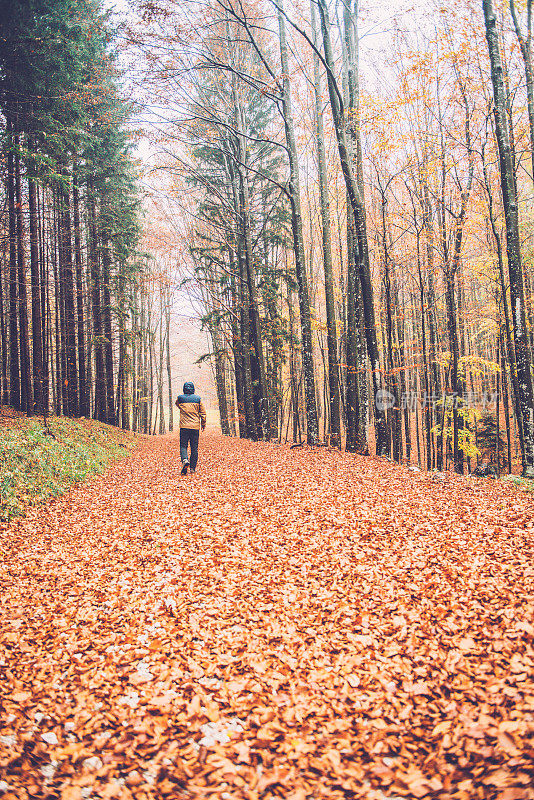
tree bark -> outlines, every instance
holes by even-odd
[[[392,422],[391,429],[392,456],[395,461],[400,462],[402,453],[401,428],[400,401],[398,382],[398,372],[395,353],[397,344],[395,340],[392,280],[392,264],[390,258],[386,217],[387,198],[384,190],[380,187],[381,197],[382,246],[384,272],[384,284],[387,352],[387,383],[388,389],[392,396],[391,417]]]
[[[101,281],[96,222],[96,206],[92,186],[90,186],[88,200],[88,254],[91,282],[94,365],[94,417],[100,421],[107,422],[106,393],[106,382],[103,347],[103,332],[101,302]]]
[[[166,360],[167,382],[169,405],[169,419],[168,426],[169,432],[173,432],[174,428],[173,411],[174,406],[172,388],[172,378],[171,355],[170,343],[171,329],[171,295],[168,289],[165,307],[166,323]]]
[[[31,370],[27,290],[27,285],[24,240],[23,214],[19,149],[19,137],[18,134],[15,138],[15,201],[16,223],[17,254],[18,293],[19,333],[20,337],[21,409],[29,415],[33,414],[32,374]]]
[[[45,219],[46,201],[45,189],[37,190],[37,198],[39,229],[39,254],[40,276],[41,304],[42,336],[43,368],[43,406],[48,412],[50,407],[49,387],[50,381],[51,352],[50,343],[50,303],[49,280],[49,239],[46,235]]]
[[[65,338],[65,376],[67,393],[67,405],[63,412],[70,416],[75,416],[79,415],[78,400],[78,382],[76,336],[76,319],[74,301],[74,279],[72,257],[72,238],[69,184],[70,180],[67,170],[64,170],[63,176],[65,183],[60,185],[58,193],[59,205],[59,228],[62,239],[62,262],[60,266],[60,275],[64,304]]]
[[[33,371],[34,383],[34,397],[36,409],[46,416],[47,411],[45,407],[43,386],[44,382],[43,355],[43,342],[41,308],[40,274],[39,263],[39,236],[38,227],[39,223],[37,210],[36,189],[35,180],[28,176],[29,227],[30,231],[30,258],[31,280],[32,328]]]
[[[102,309],[104,337],[105,371],[106,399],[106,415],[108,424],[117,425],[117,420],[115,404],[113,358],[113,340],[111,304],[111,267],[112,263],[111,246],[106,234],[103,232],[102,243],[102,272],[103,304]]]
[[[3,250],[3,258],[0,264],[0,351],[1,355],[0,370],[0,405],[7,405],[9,401],[8,378],[8,362],[9,354],[8,350],[7,323],[6,317],[7,309],[4,299],[4,285],[5,281],[4,268],[4,264],[8,263],[7,252],[8,254],[8,243],[4,239]]]
[[[119,268],[117,298],[118,340],[117,397],[116,402],[116,411],[117,423],[124,429],[129,429],[130,425],[130,418],[127,391],[128,385],[128,349],[126,339],[125,330],[126,310],[124,265],[120,264]]]
[[[80,417],[90,417],[90,400],[89,389],[87,381],[84,306],[83,264],[82,259],[80,209],[78,177],[75,165],[73,171],[73,210],[74,232],[75,275],[76,283],[76,313],[78,361],[79,409]]]
[[[296,274],[297,278],[301,331],[302,362],[303,366],[306,415],[306,429],[307,443],[313,446],[319,439],[319,428],[317,411],[310,307],[303,238],[298,157],[292,111],[291,90],[289,75],[288,52],[282,1],[280,0],[278,18],[281,66],[282,70],[282,100],[285,135],[289,158],[290,174],[289,190],[290,198]]]
[[[243,416],[243,426],[246,438],[257,440],[258,435],[254,410],[254,404],[252,383],[251,354],[250,307],[248,274],[243,245],[242,229],[239,223],[242,219],[241,212],[241,199],[236,170],[229,158],[227,164],[231,179],[234,213],[236,222],[234,239],[236,243],[236,253],[238,278],[236,290],[238,298],[240,338],[239,347],[241,365],[243,415],[240,414],[240,423]]]
[[[251,340],[253,344],[255,360],[255,371],[257,375],[256,388],[259,406],[259,417],[256,428],[261,429],[264,438],[269,439],[271,434],[270,401],[266,371],[259,311],[255,269],[251,235],[251,221],[250,198],[247,168],[247,150],[243,134],[245,124],[242,107],[234,85],[233,93],[235,118],[238,130],[237,141],[238,157],[236,167],[239,177],[239,187],[240,213],[244,247],[243,251],[247,272],[249,308]]]
[[[19,357],[18,297],[17,268],[17,228],[15,204],[15,171],[13,126],[8,117],[7,124],[7,183],[9,234],[9,403],[16,410],[21,410],[20,364]]]
[[[520,27],[515,5],[515,0],[509,0],[511,14],[517,39],[519,44],[524,66],[527,97],[527,106],[529,122],[530,143],[531,151],[531,178],[534,183],[534,75],[532,63],[531,40],[532,4],[532,0],[527,0],[527,31],[526,38],[523,34]]]
[[[523,280],[523,267],[521,257],[517,198],[517,193],[506,110],[506,103],[501,56],[496,25],[496,18],[492,0],[483,0],[483,7],[493,89],[495,126],[499,157],[503,202],[506,226],[508,263],[519,395],[519,402],[522,420],[524,445],[523,454],[523,477],[534,478],[534,396],[531,371],[531,363],[527,330]]]
[[[325,288],[327,331],[328,368],[330,444],[335,447],[341,447],[340,395],[339,390],[337,351],[337,333],[335,309],[330,207],[328,193],[328,183],[324,135],[322,86],[319,57],[314,52],[315,127],[321,214],[322,228],[322,242]],[[318,36],[315,2],[311,0],[311,16],[314,42],[316,45]]]
[[[371,370],[374,398],[373,406],[374,410],[377,454],[383,456],[389,455],[389,446],[385,411],[382,401],[382,379],[376,329],[374,302],[370,270],[366,226],[366,219],[364,201],[352,165],[347,145],[345,129],[346,125],[344,110],[341,97],[335,79],[335,66],[330,37],[330,28],[327,5],[324,0],[319,0],[319,7],[328,80],[328,86],[342,172],[350,202],[356,231],[358,272],[360,280],[365,321],[365,330],[368,356],[371,362]]]
[[[234,250],[229,247],[229,256],[231,275],[232,312],[231,323],[232,348],[234,359],[234,367],[239,437],[246,438],[247,433],[245,413],[243,362],[243,342],[240,334],[239,325],[237,318],[240,314],[239,287],[239,276],[236,278],[238,267]]]
[[[354,243],[355,235],[353,220],[349,212],[347,216],[347,273],[346,296],[346,332],[345,341],[346,359],[345,403],[346,425],[346,440],[345,447],[348,452],[359,452],[359,439],[358,432],[360,421],[359,394],[359,367],[357,341],[357,336],[359,323],[358,316],[358,276],[354,256],[357,248]],[[347,195],[347,208],[350,201]]]

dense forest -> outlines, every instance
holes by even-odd
[[[407,12],[379,20],[356,0],[284,5],[283,0],[194,2],[134,2],[121,26],[94,0],[40,0],[3,4],[0,67],[3,184],[0,267],[1,401],[25,412],[90,416],[145,432],[172,430],[171,391],[171,295],[178,285],[186,286],[207,330],[223,434],[325,445],[414,463],[425,469],[467,471],[482,463],[534,477],[534,411],[533,390],[534,286],[533,243],[534,83],[531,52],[532,4],[466,1],[429,5],[415,26]],[[135,147],[139,134],[152,143],[150,170],[169,200],[159,233],[181,253],[163,272],[153,254]],[[127,99],[121,57],[136,66],[134,100]],[[374,51],[362,46],[366,35],[383,25]]]
[[[2,2],[2,38],[0,48],[0,101],[3,117],[2,140],[2,195],[0,289],[1,402],[27,414],[83,416],[149,433],[157,423],[153,365],[169,336],[157,339],[158,325],[161,333],[162,314],[155,321],[153,305],[166,292],[161,280],[154,290],[154,269],[142,246],[142,220],[138,165],[134,157],[135,132],[130,123],[133,107],[124,97],[123,78],[119,67],[115,25],[101,3],[91,0],[38,0],[34,2]]]

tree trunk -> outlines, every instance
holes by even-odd
[[[267,381],[262,339],[255,271],[250,225],[250,201],[248,179],[246,164],[247,160],[246,148],[242,133],[244,126],[242,109],[236,98],[235,103],[235,111],[239,129],[238,138],[238,164],[240,199],[241,220],[244,249],[243,253],[247,271],[251,339],[254,349],[257,378],[257,390],[260,414],[256,425],[262,431],[264,439],[269,439],[271,431],[270,410],[270,401]]]
[[[401,307],[398,287],[398,283],[393,272],[394,292],[394,303],[397,310],[396,317],[396,323],[397,349],[395,361],[398,377],[398,383],[400,407],[398,412],[399,416],[399,428],[401,428],[401,415],[403,416],[404,422],[404,433],[406,460],[409,464],[411,460],[411,450],[412,446],[411,439],[407,387],[409,379],[409,372],[407,377],[407,373],[405,351],[405,309],[404,304],[401,312]],[[400,455],[400,462],[403,457],[402,448],[402,437],[399,431]]]
[[[64,174],[65,185],[60,184],[58,188],[59,212],[59,229],[62,240],[62,262],[60,266],[60,275],[64,304],[65,338],[65,362],[66,371],[65,375],[67,394],[67,405],[63,412],[70,416],[75,416],[79,415],[78,399],[77,355],[76,344],[76,318],[74,302],[74,280],[72,258],[72,234],[71,227],[70,194],[68,186],[69,176],[65,169]]]
[[[506,281],[504,268],[501,237],[495,218],[492,193],[485,158],[485,150],[482,146],[482,163],[485,185],[488,201],[488,215],[496,248],[503,308],[506,338],[506,352],[510,369],[510,373],[512,388],[512,397],[515,417],[518,428],[521,449],[524,450],[523,432],[519,398],[520,397],[517,374],[515,354],[515,349],[512,336],[512,325],[510,319],[510,312],[508,303]]]
[[[298,389],[298,379],[297,374],[298,370],[296,361],[295,344],[295,328],[293,304],[292,291],[288,286],[288,294],[287,298],[289,319],[289,344],[290,352],[289,356],[290,368],[290,388],[291,398],[292,438],[295,444],[299,439],[298,434],[300,433],[299,416]],[[288,416],[288,425],[289,423],[289,414]]]
[[[303,238],[298,156],[292,112],[291,91],[289,75],[288,52],[286,40],[285,23],[283,13],[279,10],[278,19],[283,92],[282,97],[284,127],[289,158],[290,174],[289,186],[296,274],[297,280],[302,343],[301,341],[306,413],[306,427],[307,443],[313,446],[319,439],[319,428],[317,411],[310,307]],[[283,12],[282,0],[279,1]]]
[[[17,228],[15,204],[15,182],[14,141],[12,124],[8,117],[7,124],[8,135],[7,140],[7,181],[9,232],[9,363],[9,402],[14,409],[21,410],[20,368],[19,351],[17,260]]]
[[[44,405],[43,378],[43,347],[40,280],[39,259],[39,246],[38,219],[35,181],[29,176],[28,183],[30,246],[31,291],[32,303],[32,341],[33,361],[34,397],[36,410],[45,416],[47,410]]]
[[[243,369],[243,388],[245,419],[247,437],[255,442],[258,438],[257,424],[254,409],[251,360],[251,350],[252,346],[250,324],[250,306],[248,276],[245,257],[240,246],[238,244],[238,259],[240,266],[240,320]]]
[[[20,346],[21,394],[21,408],[29,415],[33,415],[33,400],[29,334],[27,287],[24,240],[23,213],[21,183],[21,176],[19,150],[19,137],[15,136],[15,199],[17,246],[18,298]]]
[[[40,192],[37,188],[37,200],[39,227],[39,253],[40,275],[41,307],[43,364],[43,382],[42,386],[43,396],[43,406],[48,413],[50,407],[49,388],[51,356],[50,343],[50,327],[49,313],[50,309],[49,294],[49,239],[46,235],[45,222],[45,189]]]
[[[76,319],[77,329],[78,363],[79,407],[80,416],[88,418],[90,414],[90,400],[86,369],[86,357],[84,305],[83,264],[82,259],[79,193],[76,165],[73,170],[73,210],[74,232],[75,273],[76,283]]]
[[[117,378],[116,411],[117,424],[124,429],[129,429],[129,412],[127,392],[128,381],[127,374],[127,368],[128,352],[125,333],[125,321],[126,317],[125,302],[125,284],[124,265],[120,264],[119,268],[117,298],[118,340],[118,359]]]
[[[148,406],[147,365],[147,315],[145,297],[145,292],[141,289],[140,298],[140,328],[139,335],[140,339],[139,348],[139,402],[140,406],[139,415],[139,421],[140,428],[143,433],[148,433]]]
[[[166,319],[166,361],[167,381],[169,405],[169,421],[168,426],[169,432],[173,432],[174,428],[173,414],[174,402],[173,404],[172,381],[171,356],[170,342],[171,328],[171,300],[170,291],[168,291],[165,307]]]
[[[243,341],[240,335],[240,326],[237,319],[240,314],[240,302],[238,285],[240,284],[239,276],[236,278],[238,267],[234,250],[229,247],[229,258],[231,274],[231,284],[232,306],[231,325],[232,347],[234,359],[234,367],[238,423],[239,434],[240,438],[246,438],[247,430],[245,412],[244,389],[243,360]]]
[[[359,369],[357,341],[359,322],[357,312],[359,307],[357,290],[358,284],[358,276],[354,258],[356,248],[354,244],[355,235],[353,221],[349,213],[347,217],[347,287],[346,292],[347,298],[346,309],[346,373],[345,402],[346,424],[346,451],[351,452],[359,452],[359,437],[358,432],[360,421],[358,367]],[[349,204],[349,199],[347,195],[347,207]]]
[[[54,321],[55,325],[54,332],[54,346],[56,371],[53,385],[55,388],[55,410],[58,415],[62,413],[64,406],[63,353],[63,315],[61,293],[61,285],[58,266],[60,257],[61,245],[61,241],[58,232],[58,217],[57,198],[54,186],[52,192],[53,214],[53,224],[52,233],[53,239],[52,254],[54,285]]]
[[[240,375],[241,385],[238,389],[238,407],[240,426],[240,435],[257,441],[258,435],[254,410],[254,402],[252,382],[251,352],[250,307],[248,273],[245,256],[243,249],[242,223],[241,195],[238,177],[235,167],[231,159],[227,159],[227,167],[231,178],[232,196],[236,221],[234,239],[236,246],[237,270],[237,278],[235,290],[239,311],[239,340],[234,352],[239,354],[239,364],[236,376]],[[240,388],[242,393],[242,408],[239,407],[239,394]]]
[[[368,424],[368,388],[365,315],[358,256],[358,238],[355,231],[353,214],[349,211],[350,197],[347,192],[347,275],[346,308],[346,353],[347,373],[346,388],[347,448],[365,455],[369,453],[367,434]],[[343,86],[347,119],[347,144],[349,159],[353,169],[365,212],[363,168],[360,128],[358,14],[358,1],[354,1],[354,10],[349,0],[343,4],[343,33],[341,40],[344,66],[343,73]]]
[[[138,317],[137,295],[135,292],[132,300],[131,325],[131,368],[132,378],[131,401],[131,419],[132,431],[139,431],[139,384],[138,377],[140,361],[139,356],[139,337],[137,325]]]
[[[164,412],[163,389],[163,370],[165,346],[163,328],[163,291],[160,285],[160,306],[159,335],[159,357],[157,383],[158,389],[158,404],[160,417],[159,424],[159,434],[161,435],[165,434],[165,419]]]
[[[500,344],[501,362],[500,366],[501,370],[501,380],[505,418],[507,441],[507,451],[508,473],[510,474],[512,470],[512,455],[511,440],[510,419],[508,393],[508,389],[506,369],[506,364],[504,350],[504,340],[502,328],[502,322],[499,330]]]
[[[314,52],[314,79],[316,141],[322,229],[322,239],[327,328],[328,374],[329,400],[329,418],[330,444],[335,447],[341,447],[340,400],[337,355],[337,333],[335,309],[330,208],[328,193],[328,181],[324,137],[322,84],[319,58]],[[311,0],[311,15],[314,43],[317,44],[318,35],[315,2]]]
[[[527,109],[528,111],[532,169],[531,178],[534,183],[534,76],[532,64],[531,39],[532,0],[527,0],[527,33],[526,38],[522,33],[517,16],[515,5],[515,0],[509,0],[512,18],[523,61],[524,66],[527,100]]]
[[[92,313],[94,360],[94,417],[100,421],[107,422],[106,395],[106,382],[103,347],[103,332],[101,302],[101,281],[96,222],[96,207],[92,186],[90,186],[88,200],[88,257],[91,281]]]
[[[431,471],[432,465],[431,432],[431,419],[432,411],[427,352],[425,316],[425,296],[420,264],[418,265],[419,273],[420,300],[421,310],[421,332],[424,386],[425,393],[424,400],[424,413],[426,440],[426,465],[427,471]]]
[[[102,245],[102,267],[103,305],[102,309],[104,333],[105,373],[106,397],[106,412],[108,424],[116,425],[117,421],[115,405],[114,382],[113,359],[112,319],[111,306],[111,268],[112,260],[110,243],[105,234],[103,234]]]
[[[452,395],[453,433],[453,455],[455,471],[461,475],[464,471],[464,458],[463,451],[459,445],[459,418],[458,411],[463,401],[461,389],[462,383],[459,379],[459,348],[456,318],[454,273],[445,275],[446,291],[447,327],[452,360],[451,364],[450,377]]]
[[[4,299],[4,285],[5,281],[4,268],[4,264],[8,263],[7,252],[8,254],[8,243],[4,238],[3,251],[3,257],[0,263],[0,351],[1,355],[0,370],[0,405],[7,405],[9,401],[8,378],[8,356],[7,322],[6,318],[7,308]]]
[[[496,18],[492,0],[483,0],[483,7],[494,97],[494,110],[504,211],[506,226],[508,265],[514,334],[520,408],[523,427],[524,448],[523,453],[523,477],[534,478],[534,398],[524,296],[523,271],[521,256],[516,185],[506,110],[506,104],[501,57],[496,26]]]
[[[328,68],[328,86],[341,167],[354,219],[357,243],[357,251],[358,271],[361,285],[368,356],[371,362],[371,372],[374,396],[373,406],[374,410],[377,454],[382,456],[389,455],[389,446],[386,417],[383,402],[381,371],[376,329],[373,293],[370,270],[366,226],[365,208],[362,194],[352,167],[347,145],[345,130],[346,122],[342,99],[335,81],[335,65],[330,38],[328,11],[325,0],[318,0],[326,64]]]
[[[388,389],[391,394],[391,417],[392,421],[391,430],[392,454],[394,461],[401,462],[401,432],[400,399],[399,395],[396,358],[395,357],[396,343],[394,339],[394,319],[392,283],[390,256],[387,238],[386,211],[387,200],[384,192],[381,190],[382,247],[384,270],[384,283],[387,351],[387,363],[388,367],[387,382]]]
[[[216,325],[213,325],[211,331],[214,354],[214,365],[216,386],[218,402],[221,431],[223,435],[230,436],[230,430],[228,416],[228,410],[225,375],[225,353],[223,348],[220,343],[220,337]]]

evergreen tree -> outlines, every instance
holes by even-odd
[[[113,23],[99,0],[33,0],[23,2],[0,0],[0,107],[5,120],[3,143],[7,163],[6,188],[9,210],[9,326],[2,315],[2,350],[9,353],[10,403],[25,412],[48,411],[50,387],[56,411],[72,415],[90,415],[94,387],[93,412],[103,421],[117,423],[116,397],[121,403],[122,424],[130,425],[130,411],[126,405],[128,321],[133,312],[138,271],[139,206],[130,137],[125,127],[131,111],[120,95],[120,76],[113,48]],[[31,321],[28,309],[28,276],[31,284]],[[27,201],[29,231],[24,220]],[[118,337],[118,354],[113,345]]]
[[[508,465],[507,459],[505,454],[506,448],[506,443],[502,431],[498,428],[496,419],[493,414],[488,412],[483,415],[477,425],[476,440],[476,444],[482,455],[486,459],[492,464],[497,464],[497,448],[499,455],[499,469],[506,469]]]

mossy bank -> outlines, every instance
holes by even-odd
[[[50,418],[47,429],[40,418],[2,418],[0,420],[0,522],[5,522],[17,515],[24,513],[24,508],[62,494],[74,483],[82,481],[92,475],[101,473],[111,462],[124,457],[139,441],[138,435],[92,420],[82,419]]]

